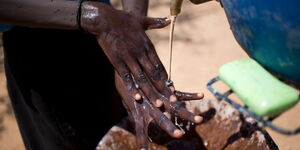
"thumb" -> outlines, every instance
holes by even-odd
[[[144,20],[144,22],[145,30],[156,29],[162,28],[167,26],[169,25],[171,21],[170,19],[166,17],[167,18],[156,18],[146,17]]]

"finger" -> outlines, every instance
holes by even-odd
[[[157,29],[162,28],[168,26],[171,22],[171,20],[170,19],[166,17],[167,18],[156,18],[146,17],[144,20],[144,25],[146,30],[153,29]]]
[[[144,109],[145,107],[144,111],[149,111],[149,113],[147,114],[144,113],[144,116],[149,115],[152,119],[148,120],[147,119],[143,121],[150,123],[152,120],[153,118],[154,122],[159,126],[171,136],[177,138],[181,137],[184,133],[175,127],[175,125],[162,113],[159,109],[152,106],[149,102],[150,101],[145,100],[144,102],[143,100]],[[139,92],[142,94],[143,99],[147,99],[144,94],[143,92]]]
[[[123,80],[119,77],[117,72],[115,72],[115,82],[116,88],[122,99],[123,106],[124,106],[127,111],[129,115],[130,116],[131,116],[133,112],[131,111],[135,111],[138,110],[134,107],[136,107],[134,102],[135,102],[132,97],[132,96],[128,94],[128,90],[126,88],[124,84],[125,83],[121,81]]]
[[[135,124],[136,135],[137,139],[137,143],[139,148],[144,150],[148,149],[147,129],[149,128],[147,126],[150,121],[151,121],[151,116],[150,118],[149,113],[147,113],[143,112],[149,110],[149,107],[144,107],[145,106],[144,103],[146,102],[150,103],[145,99],[139,103],[135,101],[131,101],[128,97],[127,91],[125,86],[124,83],[121,78],[117,73],[115,73],[116,79],[116,86],[118,91],[123,99],[122,100],[123,103],[126,108],[130,118]],[[144,96],[143,92],[140,90],[137,91],[141,93],[141,96],[145,97]]]
[[[139,63],[142,65],[145,72],[147,76],[148,81],[150,77],[150,81],[151,81],[158,79],[159,78],[159,74],[156,70],[155,72],[155,67],[153,65],[149,60],[148,56],[147,55],[143,55],[138,58]],[[154,105],[158,106],[159,107],[163,105],[163,103],[161,99],[161,95],[162,96],[155,88],[155,86],[153,86],[152,82],[150,82],[150,85],[154,92],[155,96],[155,100],[156,100]],[[152,77],[152,80],[151,79]]]
[[[188,111],[184,108],[182,108],[176,111],[178,111],[177,115],[178,113],[178,117],[182,118],[183,119],[196,123],[201,123],[203,121],[203,117],[198,115],[194,115],[194,114]]]
[[[195,115],[192,113],[186,110],[185,105],[185,103],[183,102],[175,102],[177,103],[173,103],[165,104],[165,107],[167,111],[176,116],[181,118],[192,122],[199,123],[203,121],[203,117],[196,115]]]
[[[147,52],[149,60],[152,64],[154,67],[152,72],[148,72],[147,74],[149,74],[151,81],[154,85],[156,89],[164,95],[171,101],[173,102],[177,101],[177,99],[176,97],[168,86],[167,87],[168,76],[165,69],[156,52],[152,43],[150,42],[149,41],[147,47],[148,51]]]
[[[161,107],[163,103],[162,102],[159,98],[160,98],[160,96],[158,92],[154,89],[150,82],[148,78],[139,65],[139,64],[137,61],[131,60],[128,65],[130,69],[131,70],[134,77],[134,81],[142,90],[147,97],[151,102],[151,103],[157,107]],[[130,65],[131,64],[137,64],[135,65]]]
[[[138,59],[139,62],[143,68],[145,72],[150,79],[154,81],[159,81],[161,78],[160,74],[161,74],[159,70],[157,69],[156,68],[152,63],[147,55],[146,54],[141,56]]]
[[[120,80],[124,86],[125,90],[126,88],[128,92],[131,97],[136,100],[141,100],[141,95],[139,94],[134,82],[133,81],[131,73],[129,71],[125,65],[121,66],[123,67],[118,67],[119,69],[119,73],[118,71],[115,75],[116,79]]]
[[[142,122],[144,121],[140,120],[135,120],[135,124],[136,122],[135,126],[136,132],[137,143],[140,150],[147,150],[148,148],[149,143],[148,139],[148,135],[147,131],[148,127],[145,127]]]
[[[169,86],[170,90],[173,92],[175,92],[176,91],[174,86],[172,85],[173,86]],[[176,94],[175,93],[175,95],[176,95]]]
[[[146,108],[144,101],[148,101],[147,100],[143,98],[143,101],[140,101],[143,103],[134,102],[135,104],[135,110],[136,108],[134,115],[133,114],[134,119],[136,135],[137,144],[139,149],[142,150],[147,150],[149,145],[148,136],[148,125],[150,121],[150,117],[146,112],[145,114],[145,109],[142,108]],[[142,97],[144,97],[143,92],[139,90],[140,94],[141,92]]]
[[[174,91],[176,98],[177,96],[178,100],[183,101],[194,100],[198,100],[203,98],[204,96],[204,94],[202,93],[193,93],[183,92],[175,90],[175,93]]]
[[[147,39],[147,45],[144,47],[147,49],[147,53],[149,60],[153,65],[158,72],[160,73],[160,77],[162,77],[158,79],[162,79],[167,80],[168,76],[168,75],[158,55],[157,54],[154,46],[150,40],[151,39]]]
[[[154,112],[152,112],[152,116],[155,122],[159,126],[171,136],[175,138],[179,138],[183,136],[184,133],[180,130],[176,128],[176,127],[163,113],[159,110],[154,110]]]

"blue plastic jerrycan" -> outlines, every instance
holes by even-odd
[[[247,53],[251,57],[253,58],[270,71],[276,74],[286,80],[290,81],[298,87],[300,87],[300,0],[221,0],[232,31],[236,39],[241,46]]]

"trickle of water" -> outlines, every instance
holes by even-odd
[[[171,80],[171,76],[172,62],[172,58],[173,42],[173,36],[176,20],[176,16],[170,16],[171,24],[169,36],[169,70],[168,74],[169,72],[169,78],[167,79]]]
[[[189,131],[191,127],[191,122],[189,120],[188,123],[186,126],[186,130]]]
[[[153,139],[152,141],[151,137],[148,136],[148,140],[151,142],[153,142]]]
[[[185,130],[182,128],[183,124],[179,124],[178,121],[178,119],[179,118],[175,117],[175,126],[177,126],[185,135]]]

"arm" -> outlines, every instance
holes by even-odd
[[[78,7],[78,3],[74,1],[42,0],[0,0],[0,22],[3,23],[11,24],[23,26],[46,28],[70,29],[77,29],[76,20],[77,11]]]
[[[148,2],[149,4],[148,0],[122,0],[123,9],[124,11],[140,15],[142,15],[146,16],[147,14],[148,6]]]
[[[137,89],[133,86],[134,84],[130,75],[132,74],[141,86],[143,90],[146,94],[151,96],[154,100],[159,96],[156,92],[155,94],[150,82],[146,77],[145,72],[149,74],[152,70],[157,70],[155,74],[157,75],[161,72],[156,65],[161,66],[161,63],[155,53],[150,54],[152,57],[148,59],[142,59],[149,56],[147,51],[154,52],[152,43],[148,38],[145,32],[146,29],[164,27],[170,22],[162,18],[148,18],[142,15],[132,14],[122,11],[117,10],[101,2],[82,2],[80,24],[85,31],[91,34],[94,34],[103,50],[116,70],[126,82],[130,86],[132,87],[130,91],[132,95],[138,95]],[[61,0],[42,0],[38,1],[34,0],[0,0],[0,21],[3,23],[8,23],[16,25],[32,27],[45,28],[70,29],[78,29],[77,20],[78,2]],[[140,12],[146,13],[143,8],[139,8]],[[151,61],[156,62],[155,66],[151,64]],[[162,83],[162,81],[160,80],[153,83],[159,82]]]
[[[145,66],[141,66],[137,60],[141,60],[142,55],[146,54],[146,51],[153,48],[152,44],[145,34],[144,30],[151,28],[156,28],[166,26],[169,22],[165,19],[151,18],[147,18],[144,16],[135,15],[120,11],[100,2],[83,2],[81,9],[81,17],[80,24],[85,31],[95,35],[99,43],[103,49],[106,55],[114,66],[117,72],[121,75],[124,80],[129,81],[128,84],[134,84],[128,75],[132,74],[143,83],[144,87],[150,87],[146,85],[145,76],[142,70],[149,72],[151,72],[150,69]],[[78,29],[77,20],[78,2],[73,1],[57,0],[0,0],[0,22],[22,26],[44,28],[71,29]],[[137,94],[137,89],[132,88],[133,94]],[[157,60],[157,57],[150,60]],[[136,9],[141,11],[145,9]],[[149,59],[147,63],[149,65]]]

